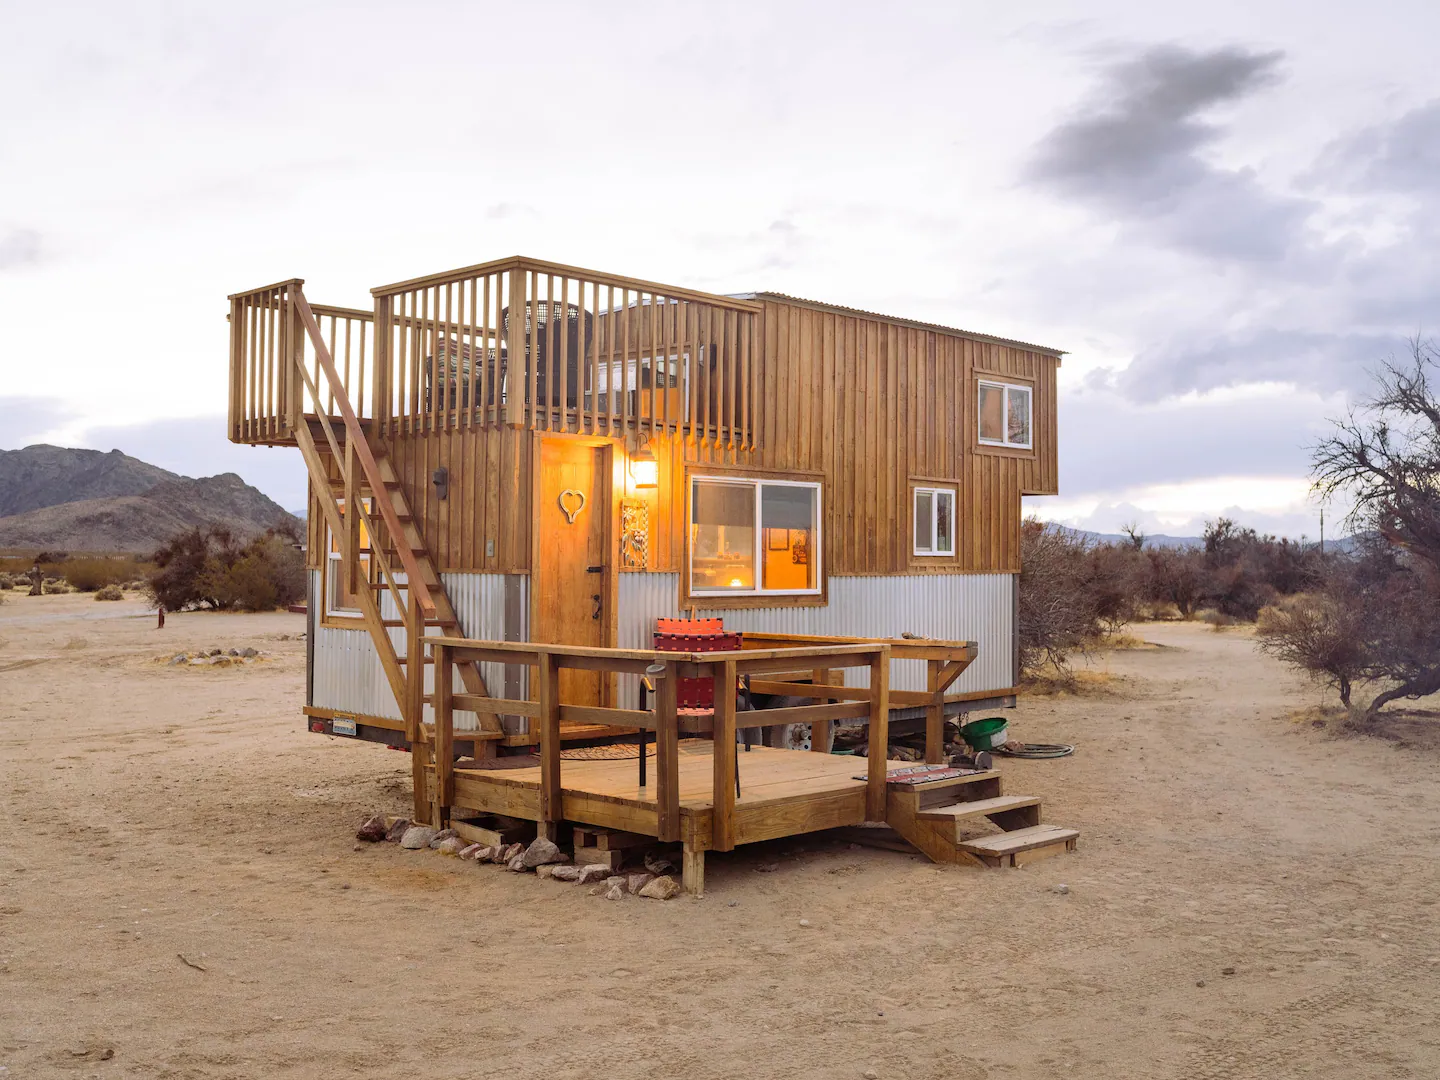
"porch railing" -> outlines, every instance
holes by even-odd
[[[525,258],[510,258],[373,289],[376,318],[383,329],[377,339],[372,400],[381,435],[502,425],[598,435],[678,431],[702,441],[743,449],[754,446],[759,352],[757,303]]]
[[[334,382],[327,378],[315,342],[302,321],[297,302],[303,291],[303,280],[294,279],[230,296],[230,440],[245,443],[294,442],[294,428],[305,414],[338,416],[337,396],[341,390],[360,420],[368,419],[373,392],[373,312],[315,304],[311,306],[322,344],[326,345],[336,373]]]
[[[1013,693],[1016,688],[952,695],[948,691],[978,655],[977,642],[908,638],[878,639],[889,647],[892,660],[922,660],[926,666],[926,691],[890,690],[888,695],[891,708],[919,707],[925,710],[925,762],[938,765],[945,760],[944,739],[944,708],[947,703]],[[828,670],[795,671],[790,678],[773,677],[769,680],[751,683],[752,692],[842,700],[862,689],[833,684]],[[744,649],[767,649],[813,647],[823,644],[854,643],[877,640],[848,637],[793,635],[746,631],[743,640]],[[828,745],[828,724],[811,737],[816,746]]]
[[[654,787],[657,838],[667,842],[681,840],[678,742],[686,728],[677,711],[677,679],[710,677],[715,683],[713,781],[710,849],[731,850],[735,845],[735,753],[724,751],[735,744],[737,729],[767,727],[784,723],[827,723],[843,719],[866,719],[870,725],[866,781],[866,818],[885,820],[890,646],[873,642],[718,653],[685,653],[427,637],[435,663],[434,729],[422,732],[422,743],[411,748],[434,757],[433,821],[442,821],[454,799],[454,710],[528,716],[539,722],[541,771],[540,822],[558,824],[562,819],[561,722],[600,724],[655,732],[657,754]],[[736,679],[801,669],[840,670],[857,667],[869,669],[869,687],[843,688],[846,701],[740,713],[735,708]],[[653,710],[619,709],[562,702],[559,673],[564,668],[631,674],[650,674],[657,679]],[[473,662],[523,664],[533,668],[534,702],[461,693],[453,690],[455,664]]]

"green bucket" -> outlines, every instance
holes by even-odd
[[[964,725],[960,730],[962,738],[974,751],[988,751],[996,749],[1008,741],[1008,720],[1002,717],[993,717],[974,721]]]

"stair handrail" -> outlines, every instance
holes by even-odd
[[[319,364],[334,393],[335,403],[340,409],[346,433],[347,444],[352,447],[368,485],[375,494],[381,517],[394,543],[405,573],[411,597],[425,617],[434,618],[436,610],[428,585],[422,577],[418,563],[405,540],[403,528],[387,494],[384,482],[362,426],[350,403],[314,314],[299,284],[291,289],[292,300],[309,335]],[[303,377],[308,376],[297,349],[293,357]]]

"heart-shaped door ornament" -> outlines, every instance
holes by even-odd
[[[583,492],[567,488],[558,495],[558,505],[567,518],[567,524],[573,524],[577,516],[583,509],[586,503],[586,498]],[[574,509],[570,509],[570,504],[567,500],[574,502]]]

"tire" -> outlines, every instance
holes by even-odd
[[[777,748],[808,751],[813,748],[813,732],[812,725],[795,723],[775,726],[763,729],[764,735],[764,745]],[[830,745],[824,749],[827,753],[833,748],[834,730],[833,725],[830,732]]]

